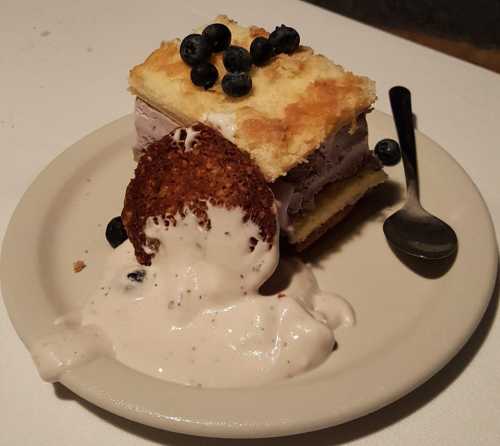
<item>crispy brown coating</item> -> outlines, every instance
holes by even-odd
[[[274,202],[274,197],[261,172],[248,155],[240,150],[217,131],[198,122],[191,127],[197,133],[193,144],[187,150],[184,143],[186,136],[186,130],[177,131],[176,135],[180,135],[180,140],[176,141],[174,137],[175,131],[149,146],[139,161],[133,178],[127,188],[122,218],[130,240],[134,246],[137,259],[141,264],[150,265],[153,254],[146,253],[143,247],[147,246],[155,252],[158,241],[145,238],[144,230],[147,218],[161,217],[167,226],[176,225],[175,215],[185,215],[187,209],[197,216],[199,224],[210,230],[211,223],[207,214],[207,203],[229,209],[242,207],[245,222],[249,219],[259,227],[262,239],[272,245],[277,229],[276,212]]]

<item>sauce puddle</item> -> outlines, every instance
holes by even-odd
[[[146,236],[160,240],[160,244],[151,266],[140,265],[136,260],[133,247],[128,240],[114,250],[109,259],[98,289],[81,310],[59,319],[53,333],[35,343],[30,349],[43,379],[56,382],[65,371],[102,355],[113,356],[125,365],[157,378],[182,384],[207,387],[233,387],[254,386],[291,377],[317,366],[329,356],[335,344],[334,330],[354,324],[354,314],[349,304],[338,296],[320,291],[311,269],[296,259],[282,259],[278,273],[286,278],[287,286],[272,295],[260,295],[259,290],[276,269],[279,261],[278,239],[271,246],[260,238],[258,227],[251,221],[244,222],[241,208],[229,210],[208,205],[208,214],[212,223],[210,231],[200,227],[195,216],[189,213],[168,229],[149,218],[145,228]],[[249,239],[258,240],[253,250],[249,250]]]

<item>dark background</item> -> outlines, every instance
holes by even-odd
[[[308,2],[414,41],[436,49],[500,73],[500,0],[474,0],[466,1],[458,0],[454,1],[448,0],[307,0]]]

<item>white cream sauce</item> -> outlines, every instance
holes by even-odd
[[[293,226],[290,221],[288,210],[294,191],[294,187],[290,184],[284,181],[277,181],[269,185],[275,197],[275,201],[277,206],[277,212],[279,225],[281,230],[290,235],[293,231]]]
[[[196,141],[196,139],[197,135],[201,132],[195,130],[191,127],[187,127],[186,130],[186,138],[184,142],[186,152],[192,150],[193,146]]]
[[[67,326],[63,325],[59,326],[51,333],[32,345],[30,349],[33,359],[38,369],[40,376],[45,380],[51,382],[57,381],[60,376],[66,371],[70,369],[86,363],[102,356],[114,356],[114,350],[109,338],[101,328],[95,325],[73,326],[70,324]]]
[[[233,113],[213,112],[203,114],[201,121],[212,127],[216,128],[229,140],[233,141],[237,129],[236,120]]]
[[[171,136],[172,140],[177,144],[182,143],[186,152],[192,150],[195,143],[200,132],[195,130],[191,127],[180,127],[175,130]],[[181,140],[182,132],[185,131],[185,136],[184,140]]]
[[[66,322],[67,328],[62,328],[35,344],[31,350],[43,379],[56,380],[69,368],[101,355],[113,355],[124,364],[152,376],[182,384],[212,387],[236,387],[257,385],[294,376],[318,365],[328,357],[335,343],[334,330],[340,326],[348,326],[354,322],[354,315],[348,303],[339,297],[321,292],[310,269],[295,259],[281,263],[279,270],[289,285],[274,294],[261,296],[258,289],[274,273],[279,259],[278,238],[271,249],[260,237],[258,228],[252,221],[244,222],[241,208],[230,210],[209,206],[208,212],[212,225],[210,231],[200,227],[192,213],[177,221],[177,225],[168,229],[149,218],[146,227],[147,236],[160,240],[160,247],[149,268],[139,265],[134,257],[132,245],[127,241],[112,252],[102,282],[76,318],[73,314]],[[248,249],[251,236],[259,240],[254,250]]]

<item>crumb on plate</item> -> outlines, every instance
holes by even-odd
[[[73,263],[73,270],[75,273],[79,273],[80,272],[87,266],[83,260],[78,260]]]

